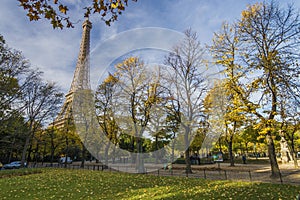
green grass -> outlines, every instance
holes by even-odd
[[[112,200],[117,199],[149,199],[153,200],[158,199],[215,199],[274,199],[295,199],[296,195],[300,193],[300,186],[280,184],[256,183],[229,181],[212,181],[200,179],[173,177],[159,177],[148,175],[141,175],[120,173],[83,170],[49,169],[43,169],[41,173],[33,174],[22,176],[5,177],[0,179],[0,198],[3,199],[95,199],[108,199]]]
[[[10,177],[17,176],[22,176],[31,174],[42,173],[42,170],[38,169],[26,168],[20,168],[22,169],[14,170],[1,170],[0,173],[0,178]]]

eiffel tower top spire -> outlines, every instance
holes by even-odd
[[[87,19],[83,22],[82,29],[83,27],[82,37],[79,54],[78,57],[75,71],[71,86],[60,112],[52,125],[57,127],[58,128],[63,128],[66,124],[69,119],[72,119],[72,105],[74,93],[77,90],[90,90],[90,73],[89,75],[90,67],[89,63],[90,45],[90,31],[92,27],[92,23]]]
[[[81,43],[75,71],[72,83],[70,89],[69,93],[71,93],[77,90],[78,89],[90,89],[89,68],[89,64],[90,44],[90,31],[92,27],[92,24],[87,18],[82,25],[83,30]]]

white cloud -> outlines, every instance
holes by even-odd
[[[43,71],[46,80],[58,82],[61,87],[66,90],[70,87],[65,84],[71,82],[73,71],[69,69],[74,67],[79,49],[81,34],[81,28],[60,30],[54,30],[49,22],[49,21],[43,19],[37,22],[29,22],[24,11],[18,5],[16,1],[4,0],[1,5],[0,18],[1,31],[8,45],[12,48],[22,51],[23,55],[31,62],[33,67],[36,67]]]
[[[91,53],[91,84],[93,89],[97,84],[99,79],[105,71],[110,65],[116,59],[134,50],[150,48],[163,50],[170,51],[175,44],[183,38],[183,34],[172,30],[161,28],[153,28],[150,27],[146,28],[134,29],[117,34],[99,44]]]

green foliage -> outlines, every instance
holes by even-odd
[[[0,179],[1,195],[2,199],[89,199],[159,199],[225,199],[279,199],[286,200],[294,199],[299,192],[300,186],[292,185],[284,185],[265,183],[255,183],[231,181],[212,181],[200,179],[196,179],[175,177],[159,177],[148,175],[142,175],[104,172],[81,170],[43,169],[43,173],[39,174]]]
[[[190,146],[190,150],[193,151],[199,151],[201,148],[203,142],[206,136],[206,133],[204,129],[203,128],[199,128]]]
[[[22,56],[21,52],[11,49],[5,44],[5,41],[1,35],[0,40],[0,133],[1,137],[0,144],[0,159],[3,161],[8,162],[12,159],[21,159],[20,155],[21,148],[23,148],[22,159],[24,162],[28,146],[31,146],[28,154],[30,155],[33,143],[38,147],[42,140],[38,137],[34,137],[36,132],[40,132],[43,125],[48,122],[49,118],[56,114],[60,105],[62,98],[62,94],[54,83],[45,82],[41,77],[42,72],[31,67],[29,62]]]
[[[28,128],[23,117],[18,113],[15,113],[5,120],[1,120],[0,127],[0,160],[3,162],[8,162],[12,160],[10,159],[20,159],[20,153],[23,147],[24,143],[25,137],[24,133],[28,132]]]
[[[20,98],[21,92],[25,83],[21,83],[20,76],[26,74],[28,69],[28,65],[23,57],[20,52],[9,48],[5,42],[4,38],[0,34],[0,120],[4,120],[10,117],[11,114],[17,112],[14,105],[14,101]]]

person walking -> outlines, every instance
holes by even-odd
[[[246,157],[244,153],[242,157],[243,164],[246,164]]]

